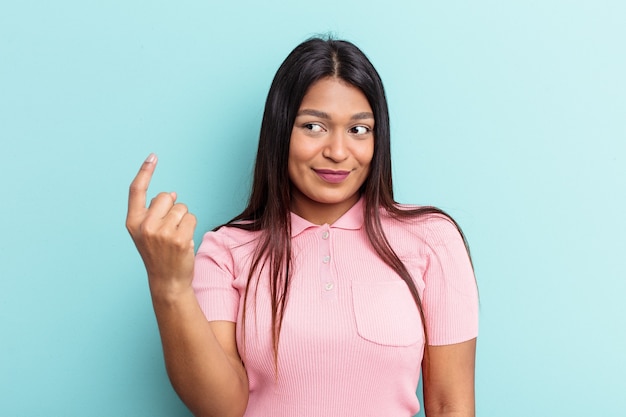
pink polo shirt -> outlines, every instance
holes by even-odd
[[[271,335],[271,310],[267,280],[262,276],[255,304],[252,291],[247,306],[245,358],[241,339],[236,340],[248,374],[250,394],[246,417],[332,417],[339,416],[412,417],[420,408],[416,394],[424,345],[424,336],[418,310],[405,283],[376,254],[367,239],[363,224],[363,200],[361,200],[332,225],[315,225],[292,213],[293,277],[281,333],[278,361],[278,380],[275,379]],[[477,290],[471,266],[460,235],[450,222],[439,216],[400,222],[383,214],[381,221],[390,243],[411,274],[422,298],[430,345],[454,344],[476,337],[478,330]],[[244,292],[257,233],[227,227],[205,235],[196,257],[194,288],[201,307],[208,321],[221,320],[237,322],[239,338]]]

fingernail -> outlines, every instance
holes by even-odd
[[[156,155],[153,153],[151,153],[147,158],[145,161],[147,163],[153,163],[156,159]]]

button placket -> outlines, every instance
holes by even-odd
[[[321,237],[320,244],[321,267],[320,270],[320,285],[322,292],[322,298],[333,298],[336,296],[335,285],[331,269],[331,262],[332,260],[330,248],[330,237],[331,235],[329,225],[324,225],[321,230],[319,236]]]

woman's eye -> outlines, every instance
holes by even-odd
[[[322,126],[318,125],[320,124],[312,123],[306,123],[305,125],[304,123],[304,128],[312,132],[318,133],[316,132],[322,132],[323,130]]]
[[[358,135],[362,135],[366,134],[370,132],[370,130],[368,127],[364,126],[355,126],[350,129],[351,134],[352,133]]]

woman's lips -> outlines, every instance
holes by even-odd
[[[334,184],[343,182],[347,178],[351,171],[345,171],[322,169],[314,169],[317,175],[325,181]]]

